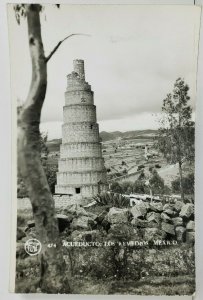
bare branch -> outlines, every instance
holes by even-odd
[[[56,52],[59,47],[64,41],[73,36],[77,35],[92,36],[88,34],[78,33],[73,33],[75,34],[71,34],[67,36],[62,40],[58,42],[58,43],[51,52],[45,59],[46,64],[47,63],[55,52]]]

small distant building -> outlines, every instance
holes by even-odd
[[[85,81],[84,60],[73,60],[74,71],[67,76],[67,89],[65,93],[65,105],[63,109],[63,115],[64,123],[62,126],[62,144],[60,148],[60,158],[58,163],[57,184],[55,188],[55,194],[80,194],[85,197],[90,197],[95,195],[102,191],[107,189],[107,181],[106,170],[104,166],[104,160],[102,157],[102,153],[101,144],[99,140],[99,127],[96,118],[96,107],[94,104],[94,94],[89,84]]]

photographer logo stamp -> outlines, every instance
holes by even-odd
[[[32,238],[34,239],[30,239],[26,241],[24,248],[27,253],[31,256],[38,255],[40,253],[42,246],[40,241],[36,239]]]

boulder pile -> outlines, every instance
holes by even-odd
[[[151,203],[141,202],[130,208],[126,208],[108,207],[101,212],[97,214],[88,211],[83,207],[77,204],[69,206],[56,215],[60,232],[66,231],[69,236],[75,231],[82,231],[89,232],[97,230],[105,232],[106,235],[113,236],[123,236],[124,240],[131,232],[131,238],[139,240],[140,239],[150,241],[160,239],[174,240],[181,242],[194,243],[195,228],[194,217],[194,204],[190,203],[185,204],[178,200],[174,205],[168,204],[163,205],[159,202],[155,203]],[[34,225],[34,221],[29,221],[25,230],[26,234],[33,230]],[[24,237],[23,231],[19,228],[17,238],[19,240]]]

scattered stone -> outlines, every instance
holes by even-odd
[[[184,204],[182,207],[179,215],[182,217],[189,218],[194,214],[194,204],[190,203],[186,203],[188,204]]]
[[[72,222],[73,218],[73,216],[69,214],[70,215],[57,214],[56,216],[58,223],[59,232],[62,232],[66,229],[64,228],[70,227],[70,223]]]
[[[164,211],[168,209],[173,209],[173,206],[172,205],[167,203],[167,204],[164,205],[163,208]]]
[[[167,208],[169,209],[164,210],[164,213],[171,217],[172,217],[176,214],[175,213],[172,209]]]
[[[36,227],[35,226],[35,221],[33,220],[29,220],[27,223],[28,228]]]
[[[195,231],[195,222],[193,221],[189,221],[186,226],[187,231]]]
[[[160,222],[160,214],[155,212],[149,212],[146,217],[147,221],[152,222],[156,222],[158,225]]]
[[[147,209],[145,203],[141,203],[143,202],[137,204],[131,208],[131,214],[132,214],[134,218],[144,217],[146,215],[147,211]]]
[[[144,240],[150,241],[157,240],[161,240],[165,238],[166,237],[166,233],[164,231],[157,228],[146,228],[144,231]]]
[[[106,216],[108,212],[106,211],[108,210],[105,210],[101,212],[95,219],[95,221],[99,224],[101,224],[104,219]]]
[[[26,236],[28,238],[36,238],[36,232],[35,227],[29,228],[27,226],[26,230],[25,228]]]
[[[194,243],[195,241],[195,232],[193,231],[187,231],[186,234],[186,242],[189,243]]]
[[[76,215],[79,216],[88,216],[88,214],[84,208],[79,206],[78,206],[75,212]]]
[[[73,241],[78,241],[91,242],[98,241],[96,242],[101,242],[102,240],[102,235],[100,231],[98,230],[84,231],[80,231],[76,230],[72,232],[71,237]]]
[[[101,221],[101,225],[106,232],[108,232],[108,230],[109,230],[111,226],[110,222],[109,222],[104,218],[102,222]]]
[[[174,225],[173,224],[165,223],[167,222],[162,222],[161,226],[163,231],[169,234],[174,235],[175,235]]]
[[[127,223],[129,219],[129,214],[128,209],[122,209],[114,207],[112,207],[109,211],[105,218],[108,222],[112,224],[119,223]]]
[[[92,220],[96,221],[97,217],[97,215],[93,213],[89,212],[88,211],[88,215]]]
[[[22,238],[26,237],[26,234],[25,233],[21,228],[17,227],[17,240],[21,240]]]
[[[72,205],[71,205],[66,208],[67,212],[68,213],[69,213],[79,216],[88,216],[88,214],[85,209],[78,204],[74,204]]]
[[[149,208],[151,211],[160,212],[164,211],[163,210],[163,206],[162,203],[158,202],[152,202],[154,203],[150,203]]]
[[[176,236],[177,241],[181,242],[185,242],[185,237],[186,231],[185,227],[181,226],[178,226],[175,228]]]
[[[85,216],[80,216],[80,217],[73,219],[72,223],[71,224],[71,228],[74,229],[89,229],[90,227],[90,226],[89,222],[92,221],[89,217]]]
[[[183,219],[180,217],[175,217],[177,218],[173,218],[172,220],[175,227],[180,226],[184,225],[183,224]]]
[[[170,217],[166,214],[164,213],[165,212],[161,213],[161,218],[164,222],[171,223],[172,223],[172,221],[171,217]]]
[[[127,241],[131,240],[131,239],[135,234],[132,226],[124,224],[113,224],[109,230],[108,235],[109,240],[116,239],[123,240],[127,240]]]
[[[177,200],[174,205],[174,209],[178,212],[180,212],[182,207],[184,204],[182,201]]]
[[[159,228],[160,227],[160,223],[154,222],[156,221],[150,221],[152,222],[148,222],[147,227],[150,228]]]
[[[142,201],[138,204],[144,206],[147,210],[148,211],[150,207],[150,203],[147,201]]]
[[[133,218],[135,219],[132,219],[131,224],[136,227],[140,228],[141,226],[141,228],[145,228],[149,226],[149,222],[147,220],[137,219]]]
[[[133,227],[133,234],[132,238],[134,241],[142,239],[143,241],[142,233],[141,235],[140,229],[136,228]]]

